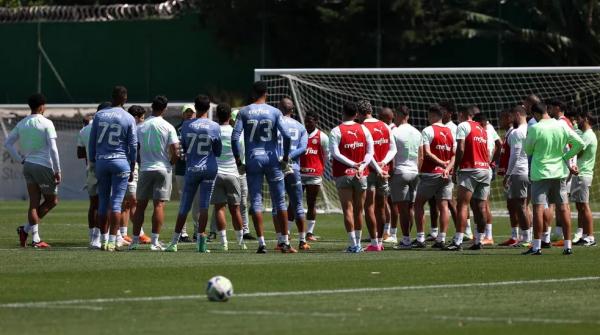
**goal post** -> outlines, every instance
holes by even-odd
[[[377,111],[383,106],[393,106],[406,105],[411,109],[411,123],[421,131],[427,124],[426,110],[429,105],[445,100],[452,100],[457,106],[478,105],[502,137],[505,131],[499,129],[498,121],[500,112],[518,104],[528,95],[534,94],[543,99],[558,98],[579,110],[588,111],[595,115],[600,115],[600,67],[472,67],[468,68],[357,68],[271,69],[255,69],[255,80],[264,80],[268,86],[268,103],[276,106],[281,97],[289,96],[294,100],[300,122],[308,111],[316,112],[320,117],[319,128],[327,133],[341,122],[341,109],[343,102],[350,100],[369,99]],[[337,193],[328,167],[324,179],[324,192],[319,207],[328,212],[340,212]],[[493,209],[504,210],[504,191],[499,177],[492,184],[491,201],[495,203]],[[591,197],[592,209],[598,211],[600,202],[600,179],[594,178]]]

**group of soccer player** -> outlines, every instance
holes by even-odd
[[[328,161],[338,193],[349,243],[345,251],[351,253],[383,251],[385,242],[397,250],[430,247],[450,251],[460,251],[464,241],[473,240],[469,250],[477,250],[494,243],[489,199],[491,182],[496,173],[503,177],[511,228],[511,238],[498,245],[527,247],[524,254],[541,255],[541,249],[551,247],[551,227],[556,214],[556,232],[561,238],[553,244],[563,246],[563,254],[572,254],[572,245],[595,246],[589,198],[598,141],[592,129],[597,119],[588,112],[578,112],[556,99],[543,103],[533,94],[501,114],[500,125],[506,134],[502,140],[481,110],[475,105],[458,108],[449,100],[429,106],[427,113],[428,126],[420,131],[410,124],[410,109],[406,106],[382,108],[376,120],[370,101],[347,102],[342,105],[342,123],[327,134],[318,128],[319,115],[310,112],[297,116],[304,124],[294,118],[294,103],[288,96],[280,100],[279,109],[267,104],[267,84],[259,80],[252,85],[253,103],[234,112],[227,103],[216,106],[216,122],[208,118],[211,101],[202,94],[182,110],[183,123],[177,129],[162,117],[169,101],[163,96],[154,97],[151,115],[144,120],[145,109],[137,104],[123,110],[128,91],[120,85],[114,88],[111,101],[100,105],[92,121],[81,130],[77,155],[87,161],[87,189],[91,198],[88,216],[90,248],[106,250],[135,250],[147,242],[154,251],[177,252],[179,243],[189,241],[186,228],[187,215],[194,206],[194,235],[198,252],[209,252],[207,231],[210,204],[214,205],[212,231],[220,238],[220,250],[229,250],[226,232],[226,207],[230,212],[238,249],[246,250],[245,239],[255,239],[249,233],[246,210],[250,213],[258,240],[258,253],[268,252],[264,235],[262,188],[265,177],[271,198],[273,222],[277,236],[277,249],[284,253],[298,252],[290,243],[290,230],[295,221],[298,232],[298,250],[310,250],[309,241],[315,241],[316,205]],[[23,248],[31,234],[33,247],[49,248],[39,237],[38,223],[58,202],[57,187],[62,179],[53,123],[44,117],[45,98],[37,93],[28,100],[32,114],[18,123],[4,144],[15,160],[22,162],[30,200],[28,223],[16,229]],[[164,220],[164,205],[171,197],[174,164],[181,195],[180,206],[171,242],[166,247],[158,240]],[[144,213],[151,199],[153,204],[151,238],[143,233]],[[575,202],[578,213],[578,229],[572,237],[569,200]],[[429,235],[425,235],[425,203],[430,206],[431,228]],[[455,236],[446,241],[450,217],[454,220]],[[363,215],[369,235],[364,249],[362,235]],[[130,217],[133,224],[133,238],[126,233]],[[398,220],[403,238],[396,238]],[[305,190],[308,209],[304,211],[303,200]],[[413,224],[416,228],[416,238],[410,238]],[[471,210],[476,232],[471,232]],[[21,153],[13,146],[19,140]],[[459,124],[452,122],[457,113]]]

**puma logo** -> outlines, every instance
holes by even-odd
[[[350,134],[357,138],[358,138],[356,131],[353,131],[349,130],[348,129],[347,134]]]
[[[444,139],[445,141],[447,139],[446,134],[443,132],[438,133],[440,134],[440,137],[441,135]]]
[[[383,135],[383,131],[382,130],[378,128],[374,128],[373,131],[376,132],[381,133],[379,134]]]

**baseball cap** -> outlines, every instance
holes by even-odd
[[[193,104],[184,104],[182,108],[181,113],[185,113],[188,109],[191,109],[194,113],[196,112],[195,107]]]

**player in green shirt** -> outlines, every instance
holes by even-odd
[[[577,121],[585,147],[578,155],[576,172],[573,177],[571,189],[571,201],[575,201],[578,212],[578,226],[577,233],[575,234],[573,243],[577,245],[590,246],[597,245],[593,233],[593,224],[592,213],[589,204],[589,197],[596,157],[597,145],[597,138],[591,127],[597,123],[597,118],[588,112],[581,112],[578,116]]]
[[[532,157],[530,173],[533,208],[533,216],[534,238],[532,247],[523,254],[541,255],[541,238],[543,231],[543,219],[544,205],[554,203],[556,207],[556,215],[563,223],[564,246],[563,254],[567,255],[572,254],[572,244],[570,238],[571,219],[569,205],[567,197],[566,180],[570,172],[576,174],[578,168],[567,166],[568,160],[574,156],[583,149],[584,145],[583,141],[575,132],[549,116],[545,104],[539,103],[532,106],[532,112],[538,123],[531,127],[528,131],[525,142],[525,152]],[[571,144],[571,149],[565,153],[564,149],[567,144]]]

